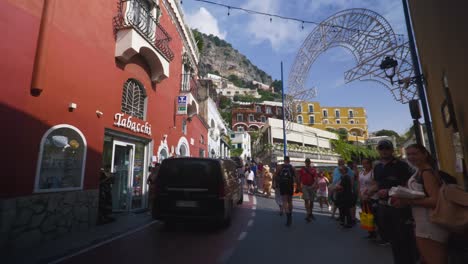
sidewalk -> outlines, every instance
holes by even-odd
[[[150,215],[145,212],[143,213],[128,213],[117,216],[115,222],[103,225],[98,225],[88,231],[84,232],[71,233],[59,239],[46,242],[46,243],[35,248],[17,250],[12,252],[8,252],[7,256],[2,257],[2,263],[49,263],[93,245],[97,244],[148,224],[154,221]]]

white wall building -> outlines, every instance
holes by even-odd
[[[211,80],[213,83],[217,88],[216,89],[219,95],[222,95],[228,97],[232,99],[235,95],[243,96],[250,95],[256,98],[261,98],[261,97],[256,89],[243,88],[235,86],[234,84],[227,79],[217,75],[211,74],[206,74],[208,75],[204,78]]]
[[[223,142],[222,137],[223,135],[227,134],[227,129],[225,124],[218,110],[215,102],[209,97],[207,101],[208,107],[208,122],[209,126],[208,135],[208,156],[212,158],[229,158],[229,147],[227,143]]]
[[[291,123],[286,135],[287,143],[287,151],[292,163],[298,165],[303,166],[305,158],[310,158],[313,163],[319,166],[326,166],[335,165],[340,156],[332,150],[332,146],[330,140],[339,138],[336,134],[331,132],[295,123]],[[264,160],[264,162],[283,162],[283,124],[282,119],[268,118],[267,122],[261,131],[262,134],[254,144],[254,152],[257,157]]]
[[[243,150],[242,154],[240,156],[243,160],[247,160],[247,158],[251,158],[252,157],[251,146],[251,138],[248,132],[245,131],[241,132],[236,131],[231,133],[231,140],[232,148],[235,149],[242,148]]]

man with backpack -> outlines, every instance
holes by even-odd
[[[291,226],[292,222],[292,211],[293,207],[292,202],[292,198],[294,191],[294,184],[296,181],[295,169],[290,163],[290,159],[287,155],[284,158],[284,164],[280,166],[280,167],[276,172],[276,176],[279,186],[280,192],[281,198],[282,196],[283,207],[287,215],[287,219],[286,226]]]
[[[315,220],[315,217],[313,215],[313,210],[315,197],[315,193],[317,188],[316,179],[317,181],[317,172],[315,168],[311,166],[311,162],[308,157],[305,161],[305,167],[300,170],[299,177],[299,181],[301,185],[300,190],[302,190],[303,196],[302,196],[304,200],[307,213],[306,221],[311,223],[311,220]]]

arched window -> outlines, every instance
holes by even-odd
[[[313,104],[309,104],[308,107],[308,109],[309,113],[313,113],[314,111],[314,105]]]
[[[180,156],[184,157],[187,156],[188,156],[187,153],[187,146],[185,144],[181,144],[179,150]]]
[[[298,117],[297,115],[297,123],[302,124],[303,124],[303,118],[300,114]]]
[[[147,98],[145,89],[142,84],[137,81],[130,78],[124,85],[122,98],[121,111],[127,114],[138,118],[144,120],[146,111],[146,98]]]
[[[87,146],[86,140],[80,130],[75,127],[68,125],[58,125],[49,129],[44,135],[41,141],[35,185],[35,192],[42,192],[77,190],[82,189],[85,166]]]

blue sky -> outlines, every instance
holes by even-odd
[[[273,18],[271,23],[268,17],[249,14],[241,11],[231,10],[229,17],[227,8],[207,4],[191,0],[184,0],[182,5],[188,25],[205,33],[219,36],[232,44],[237,49],[248,57],[253,63],[276,79],[280,79],[280,61],[284,62],[284,77],[286,85],[291,66],[299,49],[307,36],[314,29],[315,25],[307,24],[301,30],[301,23]],[[370,132],[382,129],[391,129],[403,134],[411,126],[412,122],[407,104],[402,104],[396,101],[388,90],[380,83],[355,81],[347,84],[344,83],[344,72],[354,67],[356,62],[353,56],[343,48],[332,48],[321,54],[311,67],[307,82],[307,87],[318,87],[318,95],[314,100],[325,106],[361,106],[366,108]],[[258,11],[292,17],[306,20],[319,22],[339,11],[351,8],[367,8],[379,13],[389,21],[395,33],[406,35],[406,30],[401,0],[241,0],[213,0],[216,2]]]

